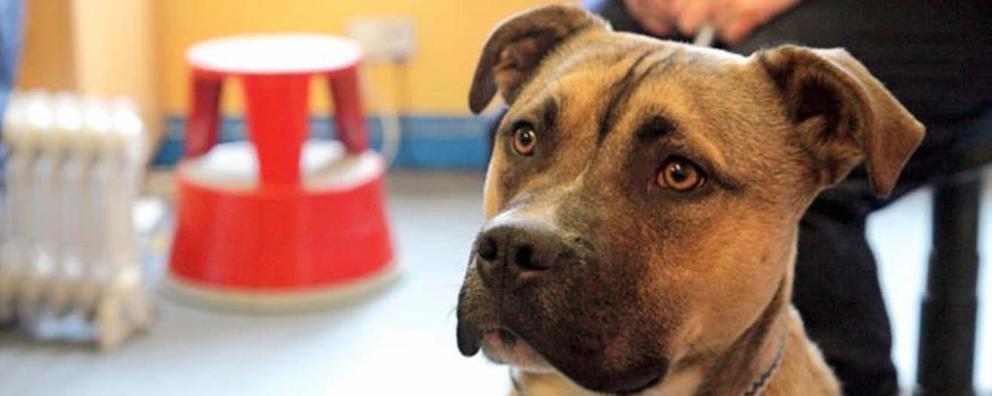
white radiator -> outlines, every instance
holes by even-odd
[[[0,246],[0,323],[22,329],[35,336],[51,339],[51,327],[71,323],[88,328],[83,339],[95,341],[101,348],[111,348],[149,324],[151,315],[148,297],[142,283],[137,238],[131,216],[142,168],[140,157],[144,140],[143,125],[133,105],[126,99],[108,101],[97,98],[79,98],[66,93],[51,95],[38,91],[13,94],[4,118],[3,137],[9,152],[4,171],[6,187],[3,227],[4,237]],[[80,331],[74,331],[72,338],[78,338]]]

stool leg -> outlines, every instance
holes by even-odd
[[[978,258],[977,250],[981,185],[979,175],[973,174],[937,185],[934,193],[933,212],[933,243],[928,272],[927,290],[922,305],[919,347],[916,396],[974,396],[973,375],[975,348],[977,302]]]
[[[335,117],[338,138],[343,144],[349,153],[359,153],[365,151],[368,147],[368,134],[364,116],[358,70],[357,66],[337,72],[330,76],[331,94],[335,108]]]
[[[217,142],[220,98],[223,81],[222,79],[193,75],[190,94],[191,109],[187,120],[184,153],[185,158],[196,157],[205,154]]]
[[[275,186],[296,185],[300,180],[300,165],[301,147],[307,136],[308,124],[308,93],[309,75],[292,75],[288,76],[270,75],[243,76],[249,135],[255,147],[258,158],[260,177],[263,186]]]

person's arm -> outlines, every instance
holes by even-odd
[[[675,28],[688,37],[693,37],[705,24],[712,24],[723,41],[732,44],[742,41],[756,28],[769,21],[776,16],[796,5],[801,0],[623,0],[635,20],[655,35],[666,34]]]
[[[629,9],[630,5],[624,0],[583,0],[581,5],[585,8],[597,14],[609,22],[614,30],[618,31],[649,35],[666,39],[685,41],[685,37],[680,34],[677,29],[674,28],[674,24],[670,24],[666,27],[646,19],[644,23],[634,15],[643,14],[643,12],[636,13]],[[671,18],[661,18],[657,20],[671,20]]]

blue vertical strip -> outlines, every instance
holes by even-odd
[[[23,0],[0,0],[0,120],[2,120],[5,113],[10,92],[14,84],[22,39],[23,11]],[[6,147],[0,143],[0,192],[5,189],[3,173],[6,156]],[[0,122],[0,136],[2,136],[2,122]]]
[[[14,83],[21,45],[23,17],[23,0],[0,0],[0,115],[4,114],[10,91]]]

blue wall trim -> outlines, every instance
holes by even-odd
[[[426,169],[482,169],[486,164],[488,153],[488,137],[489,119],[482,117],[411,116],[401,118],[402,132],[402,142],[393,166],[401,168]],[[166,132],[153,162],[157,166],[174,166],[183,155],[183,141],[185,133],[185,117],[171,116],[166,119]],[[245,121],[240,117],[228,117],[222,120],[220,131],[220,142],[228,142],[244,139]],[[310,137],[318,139],[333,139],[335,127],[330,117],[316,117],[310,119]],[[378,118],[368,118],[368,123],[373,146],[377,149],[381,146],[382,124]]]

